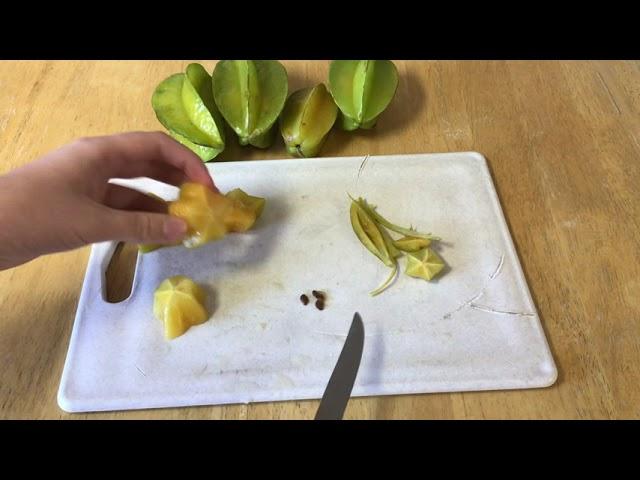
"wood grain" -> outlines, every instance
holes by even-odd
[[[373,131],[350,134],[334,130],[321,153],[326,156],[420,153],[476,150],[486,155],[516,246],[560,371],[556,386],[540,390],[403,396],[353,399],[345,416],[351,419],[468,418],[639,418],[640,390],[640,223],[640,62],[397,62],[402,77],[396,98]],[[316,401],[76,415],[67,415],[57,407],[56,395],[89,252],[89,248],[42,258],[0,275],[0,418],[29,418],[310,419],[315,414]],[[78,137],[127,131],[161,129],[149,104],[152,91],[161,79],[184,68],[189,62],[102,61],[90,62],[0,62],[0,175]],[[286,63],[292,90],[326,80],[328,62],[290,62]],[[233,140],[221,159],[287,158],[282,143],[267,151],[241,147]],[[210,72],[216,62],[201,61]]]

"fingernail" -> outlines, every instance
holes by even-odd
[[[185,235],[187,231],[187,225],[185,221],[179,218],[172,217],[166,221],[164,225],[164,235],[168,241],[175,241],[182,240]]]

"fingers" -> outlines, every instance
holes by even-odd
[[[105,207],[101,212],[99,221],[94,223],[93,231],[88,233],[91,242],[114,241],[121,241],[133,243],[147,243],[170,244],[182,241],[187,231],[187,225],[185,220],[165,214],[146,212],[139,212],[109,209]]]
[[[95,148],[94,160],[108,178],[124,178],[149,177],[162,181],[166,181],[168,176],[170,183],[176,185],[188,181],[197,182],[217,190],[207,169],[199,157],[178,142],[162,132],[134,132],[110,136],[90,138],[80,142],[85,143],[92,143]]]
[[[118,185],[109,184],[105,196],[103,204],[114,209],[142,211],[157,213],[167,213],[168,204],[161,199],[157,199],[132,189]]]

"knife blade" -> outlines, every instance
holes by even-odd
[[[324,393],[314,420],[341,420],[349,400],[358,371],[362,355],[364,342],[364,326],[360,315],[356,311],[349,332],[342,350]]]

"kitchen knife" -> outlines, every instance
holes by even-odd
[[[358,371],[362,355],[364,342],[364,328],[362,320],[359,314],[355,313],[349,332],[342,350],[324,393],[314,420],[341,420],[349,400]]]

